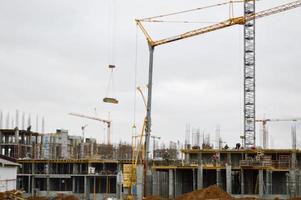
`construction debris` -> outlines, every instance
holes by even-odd
[[[23,192],[19,190],[10,190],[12,191],[1,192],[0,195],[0,199],[3,200],[25,200],[25,198],[23,198]]]

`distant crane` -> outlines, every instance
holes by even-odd
[[[111,144],[110,140],[111,134],[111,125],[112,121],[110,120],[105,120],[100,118],[88,116],[83,114],[75,113],[69,113],[69,115],[75,116],[88,119],[99,121],[103,123],[107,124],[107,144]]]
[[[269,122],[280,122],[287,121],[292,122],[301,121],[301,118],[288,118],[284,119],[257,119],[254,121],[261,123],[262,123],[263,135],[263,147],[264,149],[268,147],[268,136],[267,125],[266,127],[268,121]]]

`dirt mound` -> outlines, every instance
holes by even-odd
[[[219,187],[215,185],[213,185],[204,189],[198,190],[188,193],[185,194],[176,198],[175,200],[206,200],[210,199],[219,200],[230,200],[234,199],[228,193],[224,191]]]
[[[58,194],[56,198],[56,200],[79,200],[79,198],[73,195]]]
[[[31,197],[27,198],[27,200],[49,200],[49,198],[45,197]]]
[[[159,196],[148,196],[144,199],[147,200],[161,200],[163,199]]]

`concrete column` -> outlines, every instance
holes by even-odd
[[[169,199],[173,199],[174,197],[174,182],[173,169],[169,169],[169,177],[168,175],[169,179],[168,184],[169,184],[168,191],[169,191],[168,193]]]
[[[19,130],[17,127],[15,130],[15,144],[17,145],[15,149],[13,150],[15,155],[13,156],[16,158],[18,158],[20,153],[19,150],[20,152],[19,148],[19,144],[18,146],[19,142]]]
[[[0,154],[2,154],[2,145],[1,144],[3,143],[2,138],[2,133],[0,130]],[[0,126],[2,125],[1,119],[0,121]],[[1,126],[0,129],[2,129],[2,128]],[[1,113],[0,116],[1,118]]]
[[[298,181],[298,190],[299,192],[297,196],[301,196],[301,171],[299,168]]]
[[[17,127],[15,130],[15,144],[18,144],[19,142],[19,130]]]
[[[35,185],[35,176],[34,178],[35,170],[35,165],[32,161],[32,166],[31,164],[32,168],[32,177],[31,184],[32,182],[31,187],[31,195],[34,196],[36,195],[34,195]]]
[[[144,195],[147,196],[151,195],[152,187],[152,171],[149,169],[148,168],[146,172],[147,180],[147,187],[146,192],[148,192]]]
[[[192,184],[193,188],[192,186],[193,191],[196,190],[197,184],[196,176],[195,169],[192,169],[193,181],[193,186]]]
[[[175,186],[175,197],[182,195],[182,173],[179,169],[178,172],[176,169],[175,173],[176,173],[175,183],[176,181]]]
[[[155,170],[153,170],[152,177],[152,181],[153,179],[152,184],[153,184],[152,189],[152,195],[155,196],[159,195],[159,191],[158,176],[158,172]]]
[[[243,196],[244,192],[244,172],[242,168],[241,170],[241,193]]]
[[[121,172],[120,167],[118,167],[119,170],[117,175],[116,188],[117,199],[123,200],[121,199],[123,199],[122,188],[122,178],[123,180],[122,176],[123,178],[122,170]]]
[[[266,194],[268,195],[272,194],[272,171],[268,170],[266,172]]]
[[[227,193],[232,194],[232,169],[231,165],[226,164],[226,189]]]
[[[227,153],[227,164],[230,165],[231,165],[232,161],[231,157],[231,153]]]
[[[46,179],[46,186],[47,196],[49,196],[50,188],[50,180],[49,176],[50,170],[49,172],[50,168],[50,164],[49,161],[46,165],[45,163],[45,167]]]
[[[296,168],[296,162],[297,164],[296,159],[296,152],[293,152],[291,156],[293,156],[291,158],[292,162],[291,160],[291,166],[292,164],[291,168],[294,169]]]
[[[177,171],[175,168],[174,173],[174,199],[177,195],[176,194],[177,188],[178,190],[177,177]]]
[[[263,198],[264,193],[263,190],[264,186],[263,175],[263,170],[259,170],[258,175],[258,181],[259,185],[258,183],[259,191],[259,197],[262,198]]]
[[[29,195],[31,192],[30,187],[31,189],[30,185],[31,187],[31,176],[29,174],[28,179],[28,189],[27,190]]]
[[[296,197],[296,171],[297,170],[293,169],[289,171],[289,189],[291,198]]]
[[[32,183],[31,187],[32,185],[31,190],[31,195],[34,196],[35,196],[35,178],[33,174],[32,176]]]
[[[185,163],[186,165],[190,163],[190,155],[187,153],[185,153]]]
[[[299,192],[297,196],[301,196],[301,170],[299,170],[299,176],[298,181],[299,187],[298,185],[299,191]]]
[[[197,178],[198,176],[197,181],[197,189],[203,189],[203,165],[202,164],[198,166],[197,173]]]
[[[137,200],[142,200],[144,194],[143,193],[143,187],[144,189],[143,185],[144,181],[143,182],[144,166],[140,164],[138,166],[137,164],[136,175],[136,182],[137,196]]]
[[[202,153],[199,153],[198,156],[198,165],[199,165],[203,164],[202,155]]]
[[[87,178],[88,178],[85,174],[84,179],[84,199],[89,199],[88,196],[89,194],[87,186],[88,187],[87,181],[88,183]]]
[[[72,193],[75,193],[76,191],[76,182],[75,181],[76,177],[75,176],[71,177],[72,179]]]
[[[221,170],[218,168],[216,171],[216,183],[218,187],[222,187],[221,178]]]
[[[289,173],[286,173],[286,194],[289,195],[290,194],[289,187]]]

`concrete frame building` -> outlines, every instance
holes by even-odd
[[[172,164],[164,166],[153,166],[152,194],[167,198],[173,198],[185,193],[204,188],[209,186],[215,184],[234,196],[245,197],[254,197],[268,199],[273,199],[276,197],[283,199],[288,199],[294,197],[301,196],[301,151],[288,149],[265,149],[243,150],[245,149],[231,150],[199,149],[186,149],[182,151],[185,155],[185,160],[183,164]]]

